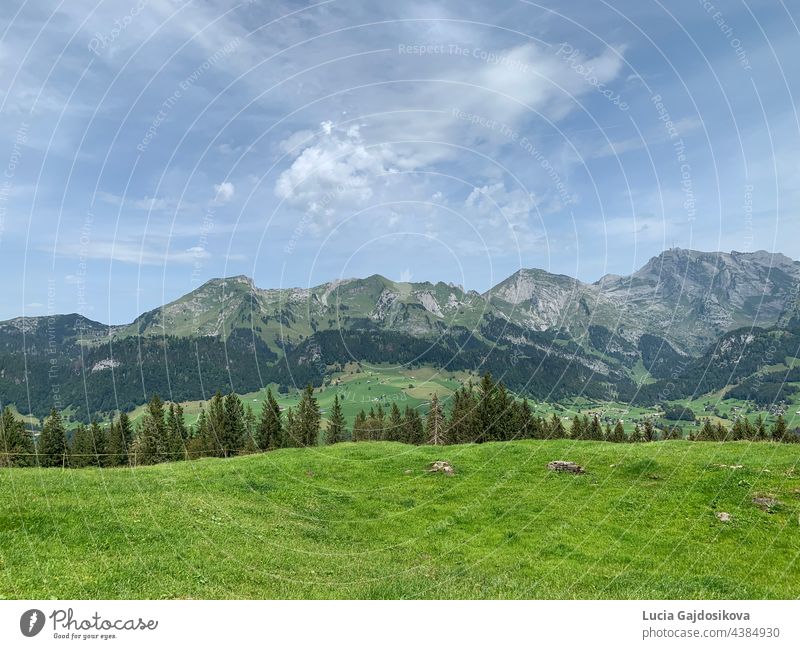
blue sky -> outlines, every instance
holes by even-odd
[[[606,2],[252,2],[157,0],[22,3],[12,0],[0,8],[0,269],[6,279],[0,317],[79,312],[102,322],[119,323],[183,294],[212,277],[247,273],[262,287],[309,286],[333,279],[381,273],[394,279],[445,280],[483,291],[520,267],[539,267],[593,281],[606,273],[627,274],[670,245],[707,250],[775,250],[799,259],[798,197],[798,6],[779,1],[658,3],[647,0]]]

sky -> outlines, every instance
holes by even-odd
[[[670,246],[703,250],[776,251],[800,259],[800,119],[797,114],[800,6],[780,0],[655,2],[648,0],[437,2],[104,0],[98,3],[5,0],[0,9],[0,268],[4,279],[0,318],[77,312],[104,323],[120,324],[188,292],[211,278],[246,274],[261,288],[316,285],[334,279],[379,274],[401,281],[448,281],[483,292],[520,268],[540,268],[594,282],[606,273],[628,274]]]

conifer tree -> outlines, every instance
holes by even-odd
[[[226,420],[224,398],[218,390],[210,401],[207,416],[207,423],[209,440],[213,449],[213,454],[222,457],[224,454],[224,441],[226,438],[225,426],[226,428]]]
[[[362,409],[356,417],[354,422],[352,438],[354,442],[358,442],[365,441],[367,433],[367,416],[363,409]]]
[[[326,444],[335,444],[344,441],[346,437],[346,424],[338,394],[335,395],[326,433]]]
[[[700,431],[698,435],[698,439],[702,441],[714,441],[716,434],[715,428],[711,422],[710,419],[706,418]]]
[[[397,402],[392,402],[389,418],[385,430],[385,440],[400,442],[403,441],[404,435],[404,425],[402,415],[396,403]]]
[[[769,437],[763,416],[759,413],[755,426],[755,438],[760,441],[764,441]]]
[[[648,418],[646,418],[644,424],[642,431],[642,441],[649,442],[655,440],[655,430],[652,421]]]
[[[107,466],[114,467],[125,466],[128,462],[128,445],[123,436],[121,421],[112,419],[108,432],[107,447],[107,457],[106,462]]]
[[[404,423],[406,435],[406,442],[413,445],[420,445],[425,443],[425,436],[424,427],[421,416],[416,409],[406,406],[404,413]]]
[[[517,429],[521,438],[532,439],[536,438],[536,432],[537,424],[536,420],[533,416],[531,408],[527,398],[524,398],[521,404],[517,410]]]
[[[621,421],[617,420],[613,430],[612,437],[612,441],[617,443],[621,443],[626,441],[626,437],[623,425]]]
[[[554,411],[550,419],[548,427],[548,435],[550,439],[564,439],[567,435],[566,430],[561,420]]]
[[[91,462],[91,466],[104,466],[107,462],[107,432],[101,427],[96,419],[91,422],[89,429],[93,447],[92,451]]]
[[[223,434],[221,440],[222,457],[229,457],[237,454],[244,448],[246,435],[244,417],[244,409],[241,400],[235,393],[231,392],[224,398],[224,417]]]
[[[164,448],[165,458],[169,461],[176,461],[184,458],[184,441],[182,431],[183,426],[182,415],[178,416],[178,411],[174,403],[170,403],[166,415]]]
[[[434,393],[430,403],[430,407],[427,415],[425,431],[427,436],[427,443],[433,445],[443,445],[447,443],[445,432],[445,420],[443,411],[438,398],[438,394]]]
[[[573,418],[570,429],[570,438],[579,440],[584,439],[584,430],[583,421],[580,415],[576,414]]]
[[[603,439],[603,433],[601,424],[597,415],[594,415],[589,425],[588,430],[587,437],[589,440],[600,441]]]
[[[74,430],[68,442],[68,456],[69,466],[73,468],[82,468],[90,465],[90,455],[93,451],[93,446],[88,428],[84,424],[80,423]]]
[[[66,433],[60,413],[54,407],[50,413],[49,417],[45,420],[40,436],[37,454],[40,466],[45,467],[62,467],[66,465],[67,449],[67,444]]]
[[[25,428],[23,423],[15,418],[10,408],[6,406],[0,415],[0,467],[15,467],[33,466],[36,460],[33,439]]]
[[[267,390],[267,398],[263,406],[259,422],[257,435],[258,445],[261,450],[269,450],[284,447],[281,413],[280,408],[272,393],[271,388]]]
[[[246,446],[250,449],[249,452],[254,452],[258,449],[255,440],[257,430],[256,417],[250,404],[246,404],[244,411],[244,424],[246,440]]]
[[[454,393],[452,401],[453,404],[448,425],[448,439],[453,443],[458,444],[474,442],[478,436],[476,431],[475,402],[475,397],[471,390],[463,386]]]
[[[779,414],[772,427],[771,432],[772,441],[781,442],[788,441],[788,428],[785,422],[783,415]]]
[[[478,387],[477,402],[475,408],[476,441],[481,442],[493,440],[497,438],[495,427],[497,417],[495,407],[495,400],[496,386],[490,372],[483,375]]]
[[[494,433],[492,439],[503,441],[514,439],[518,433],[515,429],[516,420],[515,413],[515,405],[502,381],[495,386],[493,407],[495,415],[493,426]]]
[[[299,428],[301,439],[301,443],[305,446],[315,446],[318,444],[321,415],[317,400],[313,395],[313,387],[309,383],[303,393],[298,409]]]

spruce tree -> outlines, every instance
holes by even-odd
[[[210,401],[207,416],[207,422],[209,441],[214,455],[223,457],[225,452],[224,443],[227,437],[225,429],[226,425],[225,403],[221,392],[217,391]]]
[[[576,414],[573,418],[570,429],[570,438],[578,440],[584,439],[585,432],[584,430],[583,421],[580,415]]]
[[[519,436],[526,439],[532,439],[536,438],[536,431],[537,425],[527,398],[524,398],[517,411],[517,428]]]
[[[123,466],[128,463],[128,444],[124,438],[121,423],[119,420],[112,419],[108,434],[107,445],[107,457],[106,462],[107,466],[114,467]]]
[[[782,414],[779,414],[772,427],[771,432],[772,441],[781,442],[788,441],[788,428]]]
[[[335,444],[344,441],[346,437],[346,424],[338,394],[334,396],[334,400],[330,415],[326,432],[326,444]]]
[[[93,454],[91,457],[91,466],[105,466],[107,463],[107,433],[99,424],[96,419],[91,422],[89,430],[92,441],[93,449]]]
[[[761,413],[759,413],[755,426],[755,439],[762,441],[766,440],[769,436],[767,430],[764,419]]]
[[[33,466],[35,462],[35,449],[32,437],[25,428],[23,423],[15,418],[10,408],[5,406],[0,417],[0,467],[15,467]]]
[[[496,386],[490,372],[483,375],[478,388],[477,401],[475,408],[476,442],[482,442],[496,439],[496,417],[495,400]]]
[[[621,421],[617,420],[613,430],[612,437],[612,441],[617,443],[621,443],[626,441],[626,437],[623,425]]]
[[[271,388],[267,390],[267,398],[262,409],[257,431],[257,437],[258,445],[261,450],[269,450],[282,447],[284,443],[282,432],[282,424],[280,408],[272,393]]]
[[[81,423],[74,430],[68,442],[68,456],[69,466],[73,468],[82,468],[90,465],[90,455],[93,451],[93,446],[90,434],[88,429],[85,425]]]
[[[445,432],[445,420],[443,411],[438,399],[438,395],[434,393],[432,398],[426,420],[425,430],[427,437],[427,443],[433,445],[443,445],[447,443]]]
[[[245,423],[244,418],[244,409],[240,398],[234,393],[229,393],[224,400],[224,419],[223,432],[221,440],[222,457],[229,457],[238,454],[244,447],[246,439]]]
[[[416,409],[406,406],[404,413],[404,423],[406,434],[406,443],[414,445],[420,445],[425,443],[425,433],[422,419],[419,413]]]
[[[642,431],[642,441],[650,442],[655,440],[655,430],[652,422],[649,418],[645,420],[644,425]]]
[[[550,419],[548,427],[548,437],[551,439],[564,439],[567,435],[566,430],[560,418],[554,411]]]
[[[164,448],[165,456],[169,461],[176,461],[184,458],[184,435],[181,431],[184,429],[182,411],[179,415],[174,403],[170,403],[166,416]]]
[[[37,453],[40,466],[45,467],[62,467],[66,465],[67,449],[67,445],[66,432],[59,412],[54,407],[45,421],[40,435]]]
[[[385,432],[385,438],[389,441],[402,442],[404,435],[404,425],[402,415],[396,403],[397,402],[392,402],[389,418],[386,425]]]
[[[313,394],[313,387],[309,383],[305,389],[298,408],[299,430],[300,430],[301,442],[304,446],[314,446],[318,445],[321,416],[319,406],[317,401]]]
[[[602,441],[603,437],[603,433],[601,424],[597,415],[594,415],[590,423],[587,436],[588,440]]]
[[[352,440],[355,442],[365,441],[367,432],[367,416],[363,409],[356,416],[353,427]]]

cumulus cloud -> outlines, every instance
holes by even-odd
[[[234,184],[228,181],[222,182],[224,183],[214,185],[215,201],[219,204],[227,203],[234,197],[235,189]]]
[[[339,209],[355,209],[364,205],[372,198],[377,186],[386,181],[386,175],[414,166],[413,162],[403,157],[388,144],[367,145],[364,141],[358,126],[351,126],[345,131],[337,128],[329,121],[321,123],[321,132],[312,138],[308,145],[299,149],[290,167],[280,174],[274,188],[275,194],[289,204],[303,209],[315,215],[332,216]],[[307,131],[288,138],[285,142],[308,140]]]

